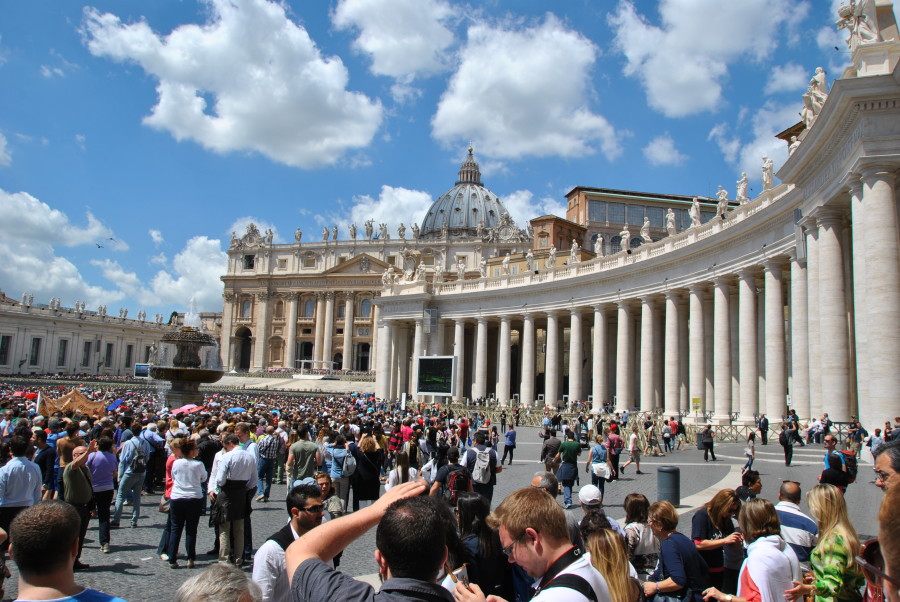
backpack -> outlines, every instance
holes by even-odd
[[[343,461],[342,468],[342,477],[349,477],[353,475],[356,471],[357,467],[357,463],[355,458],[352,453],[348,451],[348,453],[345,457]]]
[[[483,450],[475,450],[475,461],[471,471],[472,478],[475,483],[484,484],[490,483],[490,449],[486,448]]]
[[[450,505],[455,505],[457,501],[459,492],[465,492],[469,491],[470,479],[468,472],[464,469],[450,470],[448,474],[447,481],[444,491],[444,498]]]
[[[582,576],[572,573],[566,573],[553,578],[541,591],[548,589],[561,588],[565,588],[573,590],[589,600],[595,602],[598,600],[597,596],[589,582]]]
[[[779,435],[778,440],[780,445],[785,446],[789,445],[789,442],[785,431],[781,431]]]
[[[849,483],[854,483],[858,474],[858,464],[855,452],[847,450],[843,450],[839,452],[843,455],[844,465],[845,465]]]
[[[135,437],[135,452],[129,467],[131,473],[136,474],[146,473],[147,460],[141,444],[140,444]]]

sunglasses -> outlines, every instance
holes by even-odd
[[[315,505],[303,508],[301,509],[305,512],[312,514],[318,514],[323,513],[325,508],[324,504],[318,504],[320,505]]]

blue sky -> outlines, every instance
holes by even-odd
[[[544,213],[564,214],[563,195],[576,185],[712,196],[720,183],[733,195],[741,170],[751,177],[751,196],[758,192],[761,157],[768,153],[779,167],[787,148],[771,136],[797,122],[806,85],[818,65],[834,80],[849,58],[842,34],[834,30],[838,1],[764,0],[567,1],[334,0],[267,2],[263,0],[100,1],[91,3],[11,0],[0,4],[0,289],[14,299],[29,291],[39,304],[60,296],[65,307],[84,300],[90,310],[103,303],[111,313],[184,311],[194,296],[198,310],[221,311],[221,276],[230,232],[242,234],[249,221],[274,229],[276,242],[288,242],[299,225],[306,240],[320,240],[322,225],[340,224],[343,239],[349,222],[420,222],[432,199],[452,186],[467,145],[473,143],[486,186],[501,197],[518,223]]]

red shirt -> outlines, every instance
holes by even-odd
[[[177,458],[173,453],[167,457],[165,472],[165,485],[164,496],[170,499],[173,486],[172,467],[174,463]]]

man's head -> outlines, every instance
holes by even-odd
[[[322,493],[318,485],[307,484],[293,487],[288,494],[286,501],[287,509],[294,529],[301,535],[315,527],[321,524],[324,512]]]
[[[222,438],[222,442],[223,448],[227,451],[231,451],[240,444],[240,440],[237,435],[233,433],[229,433]]]
[[[48,575],[64,569],[71,571],[77,552],[80,519],[73,506],[60,500],[43,501],[21,512],[13,521],[10,528],[10,551],[23,579],[28,582],[30,578]]]
[[[390,505],[378,525],[376,532],[376,560],[383,575],[389,573],[392,578],[408,578],[431,582],[435,580],[447,557],[447,538],[448,528],[455,528],[455,522],[446,503],[438,498],[424,497],[415,497],[397,501]]]
[[[535,488],[526,488],[518,490],[507,496],[488,518],[488,523],[491,528],[498,529],[503,550],[510,562],[514,562],[520,566],[531,576],[537,578],[543,576],[551,564],[571,545],[564,511],[556,502],[554,498]]]
[[[887,593],[888,602],[900,602],[900,554],[900,521],[896,520],[896,512],[900,504],[900,487],[885,488],[885,495],[882,502],[879,514],[879,531],[878,536],[886,574],[893,579],[893,583],[883,582],[882,584]]]
[[[823,442],[825,449],[829,452],[836,450],[837,441],[836,436],[829,434],[824,438]]]
[[[799,483],[795,481],[786,481],[788,480],[782,482],[779,492],[779,500],[789,502],[796,504],[799,504],[801,500],[801,488]]]
[[[458,463],[460,455],[459,448],[454,446],[447,449],[447,458],[449,462],[454,464]]]
[[[239,568],[229,564],[214,563],[201,573],[192,577],[184,582],[178,589],[175,595],[174,602],[256,602],[262,599],[262,592],[258,584]]]
[[[742,484],[758,494],[762,488],[760,473],[754,470],[746,470],[742,476]]]
[[[244,422],[242,422],[235,425],[235,433],[241,443],[248,441],[250,438],[250,430],[251,428],[249,424]]]
[[[486,441],[486,434],[482,431],[477,431],[473,438],[476,445],[485,445]]]
[[[88,453],[88,448],[85,446],[78,446],[72,451],[73,460],[78,460],[82,456]]]
[[[586,512],[593,508],[598,508],[602,506],[603,495],[599,488],[593,485],[585,485],[579,489],[579,500],[583,508]]]
[[[534,476],[531,482],[530,487],[542,489],[555,498],[559,493],[559,483],[557,477],[552,472],[538,471]]]
[[[15,457],[22,457],[28,454],[31,444],[29,440],[19,435],[10,436],[9,444],[11,453]]]
[[[900,438],[883,444],[874,450],[875,456],[874,470],[876,477],[875,484],[886,492],[889,488],[897,487],[900,482]]]

